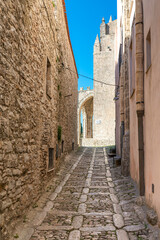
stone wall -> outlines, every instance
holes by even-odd
[[[117,86],[116,87],[115,92],[115,96],[116,114],[116,129],[115,133],[116,143],[116,152],[117,156],[121,156],[121,124],[120,105],[120,68],[122,61],[122,26],[121,21],[122,9],[122,5],[121,7],[122,2],[121,1],[117,1],[117,20],[116,39],[116,45],[115,64],[115,81]]]
[[[77,75],[69,71],[64,67],[68,67],[76,72],[76,68],[68,33],[66,18],[64,11],[64,1],[58,0],[53,4],[52,1],[42,0],[8,1],[2,0],[0,3],[0,19],[1,23],[0,30],[1,39],[0,46],[1,50],[0,61],[0,237],[3,239],[9,239],[9,235],[14,225],[14,220],[18,217],[22,217],[28,207],[36,201],[43,190],[49,179],[53,177],[55,172],[58,167],[63,156],[77,146]],[[53,165],[49,170],[49,148],[53,150]],[[63,143],[64,152],[61,154],[62,139]],[[58,142],[58,125],[60,136]],[[56,155],[56,148],[59,149]]]
[[[128,63],[129,51],[130,26],[130,17],[129,12],[131,1],[127,0],[118,0],[118,12],[118,34],[120,34],[119,49],[119,57],[121,57],[121,62],[119,78],[120,90],[119,89],[120,107],[120,121],[121,127],[120,125],[121,131],[120,135],[121,143],[121,147],[122,167],[122,174],[126,176],[129,175],[130,163],[130,159],[129,155],[130,149],[130,142],[129,121],[129,67]]]

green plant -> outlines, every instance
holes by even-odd
[[[61,73],[61,68],[58,68],[58,73]]]
[[[145,222],[144,226],[146,230],[148,227],[148,226]]]
[[[56,62],[60,62],[60,60],[58,56],[57,57]]]
[[[62,94],[60,91],[59,96],[61,99]]]
[[[58,126],[58,142],[62,141],[61,140],[62,131],[62,127],[60,126]]]
[[[60,85],[58,85],[58,92],[60,89]]]
[[[16,234],[15,233],[14,238],[18,239],[16,238],[19,238],[19,236],[20,235]]]
[[[54,8],[56,6],[53,0],[52,0],[52,4]]]
[[[39,207],[38,206],[36,203],[31,207],[35,208]]]
[[[26,214],[23,219],[23,223],[25,223],[27,220]]]

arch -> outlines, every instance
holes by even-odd
[[[89,99],[94,98],[94,94],[93,91],[84,96],[84,99],[83,97],[79,103],[78,101],[78,109],[82,108],[82,107]]]
[[[87,91],[88,90],[84,91],[79,91],[78,102],[78,110],[77,114],[78,118],[78,144],[80,145],[81,126],[81,112],[83,108],[83,113],[85,110],[84,116],[87,118],[85,119],[86,123],[85,126],[87,126],[87,128],[84,128],[85,133],[84,134],[83,136],[87,138],[88,137],[92,138],[93,136],[93,129],[92,125],[93,113],[93,108],[94,94],[93,90]],[[90,114],[90,116],[88,116],[88,112],[85,111],[89,111],[89,108],[87,108],[87,104],[92,104],[92,108]]]

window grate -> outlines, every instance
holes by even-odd
[[[146,69],[148,70],[150,68],[151,64],[151,31],[149,30],[146,40]]]
[[[51,65],[49,60],[47,57],[47,62],[46,77],[46,92],[47,96],[51,99]]]
[[[49,158],[48,169],[52,169],[54,166],[54,148],[49,148]]]

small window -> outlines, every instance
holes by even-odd
[[[59,148],[57,143],[56,145],[56,159],[58,159],[59,153]]]
[[[151,65],[151,31],[149,30],[146,40],[146,70],[148,70]]]
[[[122,44],[120,44],[119,55],[119,74],[120,76],[120,71],[122,63],[122,53],[123,55],[122,50]]]
[[[61,151],[63,154],[64,148],[64,141],[62,139],[62,144]]]
[[[133,93],[133,89],[132,82],[133,79],[132,78],[132,62],[133,54],[132,53],[133,49],[132,42],[131,42],[129,50],[129,71],[130,85],[130,97]]]
[[[49,170],[53,168],[54,166],[54,149],[53,148],[49,148],[49,159],[48,168]]]
[[[47,57],[47,62],[46,77],[46,93],[49,98],[51,98],[51,65],[49,60]]]
[[[72,150],[74,150],[74,142],[72,142]]]

